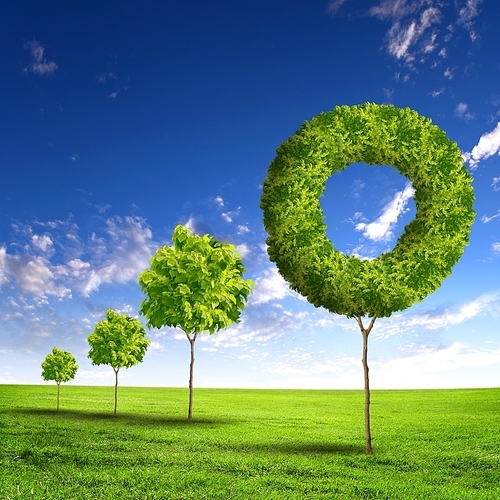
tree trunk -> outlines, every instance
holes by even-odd
[[[370,414],[370,397],[369,378],[368,355],[368,337],[375,322],[377,316],[373,316],[367,329],[365,328],[360,317],[356,318],[362,334],[363,340],[363,354],[362,361],[364,372],[364,384],[365,402],[364,407],[365,427],[366,449],[366,454],[373,454],[371,439]]]
[[[118,415],[117,414],[117,396],[118,380],[118,376],[119,368],[115,369],[114,367],[113,369],[115,373],[115,382],[114,401],[114,416]]]
[[[57,384],[57,405],[56,410],[59,411],[60,392],[60,382],[56,382]]]
[[[190,360],[189,383],[189,397],[188,416],[188,420],[192,420],[193,392],[193,382],[194,364],[195,360],[194,355],[194,349],[197,333],[194,333],[193,337],[186,333],[188,339],[190,344]]]

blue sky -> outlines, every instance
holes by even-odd
[[[420,304],[376,323],[369,340],[372,388],[485,387],[500,386],[500,58],[500,8],[494,0],[317,0],[234,2],[227,0],[180,2],[66,2],[25,0],[0,7],[2,129],[0,135],[0,383],[42,383],[40,364],[54,346],[72,352],[81,366],[73,384],[113,384],[112,368],[90,366],[86,338],[109,307],[136,317],[143,296],[136,279],[157,247],[169,243],[174,226],[181,223],[200,233],[207,232],[236,246],[256,287],[238,326],[197,340],[195,378],[196,387],[362,388],[361,337],[356,322],[315,308],[289,289],[267,256],[259,201],[262,183],[277,147],[307,120],[338,105],[373,102],[411,108],[433,120],[458,145],[474,178],[476,218],[465,254],[439,289]],[[322,203],[331,240],[339,250],[367,259],[390,249],[415,213],[412,186],[392,168],[354,165],[329,179]],[[148,332],[152,343],[143,363],[120,374],[122,385],[188,386],[189,345],[181,331],[167,328]]]

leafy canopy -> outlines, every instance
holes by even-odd
[[[71,353],[61,350],[54,346],[51,353],[48,354],[42,364],[42,378],[47,381],[51,380],[56,382],[58,384],[72,380],[75,376],[78,369],[75,357]]]
[[[182,225],[177,225],[172,236],[173,246],[160,247],[151,259],[151,267],[139,275],[139,284],[147,297],[141,304],[140,312],[148,319],[148,326],[159,328],[165,326],[178,327],[188,334],[207,332],[212,334],[238,321],[253,286],[253,281],[241,278],[245,270],[240,256],[236,253],[233,245],[221,242],[208,235],[198,236]]]
[[[146,332],[141,322],[124,314],[120,314],[110,309],[106,312],[106,319],[98,322],[95,327],[93,333],[89,335],[88,340],[90,347],[88,356],[91,360],[93,365],[109,365],[115,370],[122,368],[129,368],[142,362],[150,343],[149,339],[145,338]]]
[[[292,288],[305,296],[312,304],[349,317],[386,317],[421,300],[434,291],[451,272],[452,266],[458,261],[469,238],[470,228],[474,220],[472,179],[465,167],[457,144],[450,141],[442,130],[411,109],[367,103],[359,106],[341,106],[328,113],[323,113],[304,123],[296,134],[280,145],[264,182],[261,206],[264,212],[264,224],[269,236],[267,240],[269,256]],[[373,165],[391,165],[411,181],[415,190],[416,217],[406,227],[393,250],[382,254],[374,260],[363,260],[337,251],[326,235],[326,227],[320,203],[328,178],[335,173],[358,161]]]

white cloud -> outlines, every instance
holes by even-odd
[[[250,298],[251,304],[262,304],[274,300],[279,300],[294,293],[290,289],[288,284],[279,273],[277,267],[273,266],[264,270],[259,277],[255,278],[255,288]]]
[[[477,116],[469,111],[468,110],[468,105],[465,103],[459,102],[456,107],[454,111],[455,115],[459,118],[462,118],[468,121],[475,118]]]
[[[9,268],[8,257],[6,252],[6,248],[7,247],[4,246],[0,247],[0,286],[7,284],[9,282],[8,278]]]
[[[479,6],[483,0],[466,0],[466,5],[459,10],[459,23],[465,25],[473,42],[477,39],[477,34],[473,27],[473,23],[474,19],[478,16],[479,12]]]
[[[346,1],[347,0],[332,0],[328,7],[328,11],[333,14],[335,14],[341,7]]]
[[[282,314],[280,309],[259,306],[253,309],[251,314],[246,314],[242,316],[241,322],[228,329],[219,332],[210,336],[204,335],[199,338],[202,342],[216,347],[233,348],[252,345],[253,348],[256,345],[265,346],[269,343],[291,332],[300,330],[304,324],[306,320],[305,318],[295,318]],[[253,307],[250,304],[248,308]]]
[[[250,232],[250,230],[247,224],[242,224],[237,226],[237,231],[239,235],[245,234]]]
[[[221,214],[223,219],[227,222],[229,223],[233,221],[232,217],[232,213],[230,212],[226,212]]]
[[[390,202],[386,204],[381,215],[373,222],[369,223],[362,222],[357,224],[354,228],[358,231],[363,231],[363,236],[373,241],[379,241],[388,242],[393,236],[392,230],[397,221],[399,216],[407,210],[406,207],[408,202],[413,196],[415,191],[410,182],[408,182],[403,190],[397,193]]]
[[[198,235],[212,234],[211,228],[207,225],[203,216],[193,216],[191,215],[185,223],[181,223],[187,228],[194,233]]]
[[[386,320],[377,322],[376,328],[372,334],[374,338],[378,340],[401,336],[409,333],[413,334],[421,329],[431,331],[446,330],[489,312],[497,310],[500,305],[500,292],[484,293],[475,299],[456,307],[427,312],[413,312],[409,311],[395,314]]]
[[[438,8],[429,4],[428,0],[418,0],[410,2],[403,0],[382,0],[379,5],[369,9],[368,14],[383,20],[389,20],[392,24],[387,33],[387,44],[388,52],[396,58],[411,65],[416,58],[417,53],[428,54],[434,51],[437,47],[436,39],[438,34],[435,30],[428,33],[429,28],[441,22],[442,14]]]
[[[32,58],[32,62],[29,66],[25,68],[24,72],[31,72],[38,75],[43,76],[52,76],[58,68],[57,64],[53,61],[49,61],[44,57],[44,53],[45,49],[38,41],[34,40],[33,42],[29,42],[25,44],[25,48],[29,50],[31,54]]]
[[[57,282],[65,273],[63,266],[54,266],[46,259],[40,256],[35,257],[30,255],[23,256],[6,254],[6,247],[0,247],[0,285],[9,282],[9,277],[13,278],[23,292],[33,295],[39,298],[45,298],[49,295],[61,298],[71,298],[71,290],[63,285]]]
[[[497,214],[494,215],[490,217],[486,216],[483,216],[481,220],[482,220],[483,223],[488,223],[492,220],[496,219],[496,218],[500,217],[500,211],[498,211]]]
[[[447,68],[443,73],[446,78],[451,80],[452,78],[453,80],[453,74],[450,68]]]
[[[248,256],[250,255],[251,251],[249,247],[246,243],[241,243],[243,244],[236,245],[235,250],[236,248],[236,251],[243,259]]]
[[[450,6],[451,2],[445,2],[434,0],[380,0],[366,11],[368,15],[390,24],[385,37],[387,52],[396,59],[411,68],[417,63],[422,63],[428,60],[431,54],[438,55],[432,59],[431,67],[436,67],[447,55],[447,45],[453,36],[455,25],[464,27],[469,33],[473,43],[478,36],[473,26],[475,19],[479,13],[478,7],[482,0],[455,0],[455,6]],[[439,27],[447,10],[454,10],[455,20],[443,30]],[[328,11],[335,15],[344,4],[346,0],[331,0],[328,7]],[[451,70],[447,70],[444,75],[448,78],[452,78]]]
[[[381,0],[380,5],[370,8],[368,12],[371,15],[383,19],[401,18],[407,15],[412,14],[421,7],[424,2],[419,1],[407,3],[407,0]]]
[[[36,223],[50,230],[50,234],[33,235],[31,226],[15,226],[18,236],[25,238],[24,242],[20,241],[17,247],[21,249],[16,253],[8,254],[5,246],[0,247],[0,285],[16,283],[21,291],[39,299],[45,299],[51,295],[60,299],[72,297],[72,290],[80,292],[85,296],[98,289],[102,283],[119,284],[136,279],[137,274],[149,266],[149,260],[152,253],[152,234],[144,219],[137,217],[112,217],[107,219],[104,231],[99,234],[93,233],[87,243],[83,243],[76,233],[78,228],[72,226],[68,234],[68,224]],[[56,253],[58,247],[64,247],[66,261],[60,263],[62,256]],[[79,257],[85,255],[85,260]],[[43,255],[36,255],[41,251]],[[57,263],[52,261],[57,258]]]
[[[494,252],[500,254],[500,242],[497,242],[493,243],[492,247]]]
[[[495,128],[495,129],[490,132],[483,134],[479,140],[478,144],[469,152],[463,153],[464,160],[468,162],[471,169],[476,169],[480,161],[487,159],[496,154],[500,153],[500,121]]]
[[[494,177],[493,179],[492,186],[495,191],[500,191],[500,177]]]
[[[148,348],[148,351],[152,352],[153,351],[160,351],[160,352],[164,351],[164,347],[163,346],[160,342],[156,341],[151,341],[151,342]]]
[[[438,97],[446,92],[444,88],[440,88],[442,89],[436,91],[432,91],[429,95],[430,95],[434,98]]]
[[[124,218],[116,217],[107,219],[107,236],[111,238],[110,243],[105,243],[103,239],[97,239],[96,256],[100,258],[101,262],[89,268],[88,276],[83,288],[84,295],[88,295],[99,288],[102,283],[121,284],[136,278],[137,274],[148,267],[150,258],[152,254],[151,243],[152,235],[151,231],[147,226],[143,218],[129,216]],[[83,269],[83,265],[79,264],[79,270]],[[108,246],[112,248],[108,252]]]
[[[445,310],[445,311],[437,314],[429,313],[421,313],[414,316],[409,320],[404,322],[404,327],[420,326],[428,330],[434,330],[445,329],[460,324],[473,318],[491,309],[492,306],[497,303],[500,297],[500,293],[486,293],[471,301],[464,304],[456,311]]]
[[[43,252],[47,252],[49,250],[53,247],[53,242],[49,235],[43,235],[41,236],[34,234],[31,239],[32,244]]]
[[[220,207],[224,207],[225,205],[223,198],[219,195],[215,197],[215,203]]]

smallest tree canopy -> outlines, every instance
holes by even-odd
[[[145,338],[146,333],[142,324],[138,319],[131,318],[125,314],[121,315],[110,309],[106,313],[106,319],[98,322],[95,327],[93,333],[89,335],[88,341],[90,348],[88,356],[91,360],[93,365],[110,365],[113,369],[115,373],[115,407],[114,412],[116,415],[117,401],[118,372],[120,368],[129,368],[142,362],[150,343],[149,339]]]
[[[59,393],[60,383],[72,380],[75,376],[78,369],[75,357],[71,353],[61,350],[56,347],[54,347],[51,353],[48,354],[42,364],[42,378],[47,381],[52,380],[56,382],[58,387],[57,398],[57,409],[59,409]]]

